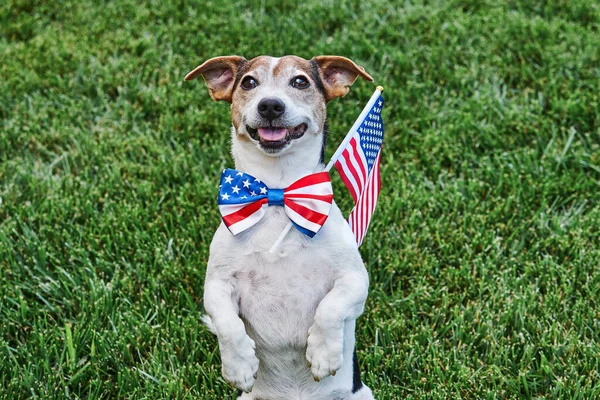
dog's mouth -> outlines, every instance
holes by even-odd
[[[262,148],[269,152],[275,152],[280,150],[293,140],[302,137],[306,131],[308,126],[305,122],[292,128],[278,127],[273,127],[273,126],[253,128],[247,125],[246,124],[246,129],[250,136],[255,140],[257,140]]]

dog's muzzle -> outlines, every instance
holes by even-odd
[[[273,153],[279,151],[288,145],[293,140],[302,137],[306,131],[308,126],[305,122],[294,127],[289,128],[270,125],[269,126],[254,128],[246,125],[246,130],[249,134],[251,138],[259,142],[260,145],[265,151]]]

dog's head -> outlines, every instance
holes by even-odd
[[[287,56],[280,58],[261,56],[248,60],[239,56],[224,56],[210,59],[188,73],[184,80],[191,80],[202,75],[208,86],[211,97],[216,101],[223,100],[231,103],[233,125],[235,132],[234,139],[252,144],[266,155],[277,157],[289,152],[291,148],[312,147],[315,141],[321,144],[326,116],[326,104],[331,100],[345,95],[358,76],[373,82],[372,77],[362,68],[349,59],[337,56],[319,56],[308,60],[295,56]]]

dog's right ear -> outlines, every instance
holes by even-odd
[[[223,56],[209,59],[205,62],[194,69],[185,76],[186,81],[194,79],[200,75],[202,75],[207,84],[212,99],[216,101],[223,100],[228,102],[232,102],[232,95],[236,76],[239,69],[246,61],[245,57],[235,56]]]

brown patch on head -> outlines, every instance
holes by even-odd
[[[232,104],[231,108],[232,114],[232,122],[236,131],[239,131],[239,126],[241,122],[243,108],[253,93],[240,89],[240,83],[243,78],[247,76],[252,76],[258,79],[260,75],[267,73],[269,69],[271,61],[271,57],[267,56],[258,56],[246,62],[239,70],[236,77],[232,95]],[[249,141],[251,139],[244,135],[238,135],[238,138]]]
[[[271,61],[271,57],[267,56],[258,56],[248,61],[240,68],[236,77],[236,84],[240,82],[242,77],[243,77],[249,72],[253,70],[268,70]],[[236,85],[236,89],[237,89],[239,85]]]
[[[291,68],[295,68],[302,71],[308,75],[306,76],[311,76],[311,69],[309,61],[297,56],[286,56],[281,58],[275,66],[273,70],[273,75],[277,77],[283,73],[287,69]]]
[[[296,76],[302,76],[308,79],[311,85],[314,90],[304,91],[293,91],[292,93],[299,96],[293,96],[294,98],[305,97],[304,94],[309,93],[312,95],[320,93],[324,98],[326,95],[319,73],[312,62],[297,56],[286,56],[281,58],[273,70],[273,76],[288,79],[288,85],[290,80]],[[315,104],[321,100],[319,99],[311,99]],[[291,75],[288,73],[294,71]],[[288,76],[285,75],[287,71]]]

